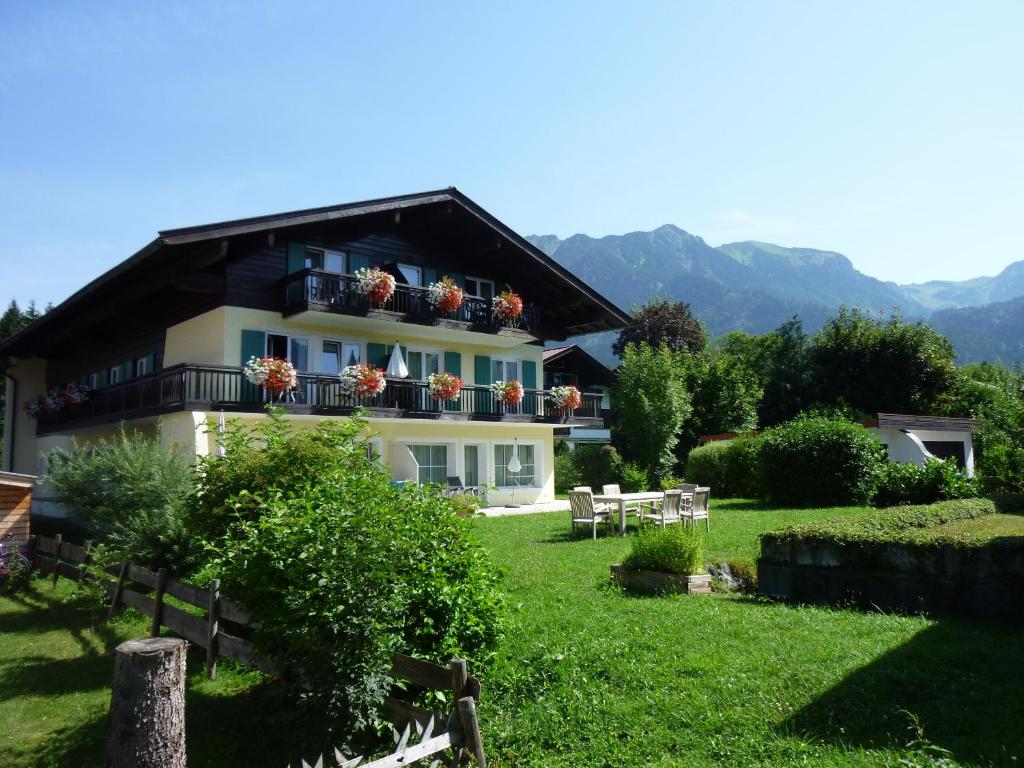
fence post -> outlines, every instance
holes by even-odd
[[[220,579],[212,579],[210,584],[209,593],[207,650],[207,675],[209,680],[214,680],[216,675],[217,648],[219,628],[220,597],[219,590]]]
[[[54,565],[52,579],[52,586],[55,588],[57,584],[59,576],[59,569],[62,547],[62,534],[57,533],[55,537],[54,560]]]
[[[110,608],[108,612],[108,619],[114,617],[116,613],[121,601],[128,570],[128,559],[123,559],[120,564],[119,577],[114,589]]]
[[[456,702],[466,695],[465,691],[468,681],[469,676],[468,671],[468,664],[466,660],[462,659],[453,658],[451,662],[451,666],[453,697],[452,701]]]
[[[470,753],[482,768],[486,768],[486,760],[473,698],[468,696],[460,699],[456,702],[456,710],[462,731],[463,741],[462,749]]]
[[[159,635],[162,618],[162,614],[164,595],[167,579],[167,568],[160,568],[157,573],[156,591],[154,597],[154,610],[150,633],[150,637],[156,638]]]

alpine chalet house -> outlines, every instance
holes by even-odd
[[[164,231],[140,251],[83,288],[0,347],[0,357],[10,357],[3,470],[36,475],[45,452],[77,442],[84,446],[124,426],[177,444],[191,457],[216,451],[216,424],[232,417],[249,423],[264,417],[266,402],[279,402],[297,428],[366,408],[376,450],[396,479],[446,485],[454,477],[466,486],[492,485],[489,502],[535,502],[553,499],[553,434],[556,427],[601,425],[601,394],[543,390],[543,343],[625,326],[628,316],[456,189],[449,189]]]

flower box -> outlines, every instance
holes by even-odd
[[[455,312],[461,307],[464,297],[464,290],[459,288],[452,278],[446,275],[439,281],[432,283],[428,288],[427,301],[439,312],[445,314]]]
[[[518,326],[519,318],[523,315],[524,305],[522,298],[517,294],[509,289],[506,289],[496,296],[493,301],[493,311],[496,318],[508,328],[514,328]]]
[[[391,297],[395,291],[396,283],[394,276],[378,268],[364,268],[356,271],[355,275],[357,282],[357,290],[369,299],[371,306],[378,307],[386,303]]]
[[[643,570],[630,570],[621,565],[610,565],[612,581],[631,591],[662,594],[711,594],[711,577],[707,574],[682,574]]]

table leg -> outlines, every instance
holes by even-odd
[[[619,506],[620,528],[620,535],[624,537],[627,535],[626,526],[626,503],[624,499],[619,499],[618,502]]]

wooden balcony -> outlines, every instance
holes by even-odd
[[[383,393],[375,397],[363,398],[342,394],[339,377],[323,374],[300,374],[297,388],[280,402],[287,412],[308,415],[341,416],[353,413],[362,408],[375,417],[473,421],[544,423],[602,427],[601,394],[584,394],[582,407],[565,415],[554,409],[546,390],[526,390],[522,403],[512,408],[500,404],[489,387],[465,386],[455,402],[438,402],[431,397],[425,381],[389,381]],[[182,364],[147,376],[92,391],[88,401],[55,414],[41,413],[37,422],[37,434],[50,434],[93,425],[117,422],[178,411],[222,411],[240,413],[261,413],[274,399],[266,391],[249,383],[241,368]]]
[[[307,269],[288,276],[284,284],[284,315],[288,317],[303,312],[316,311],[441,326],[474,332],[521,335],[525,341],[540,338],[540,314],[534,305],[525,305],[523,314],[513,326],[507,326],[494,316],[492,300],[466,296],[460,309],[451,313],[440,313],[427,301],[428,289],[397,283],[392,297],[381,307],[371,307],[366,297],[358,292],[356,277]]]

